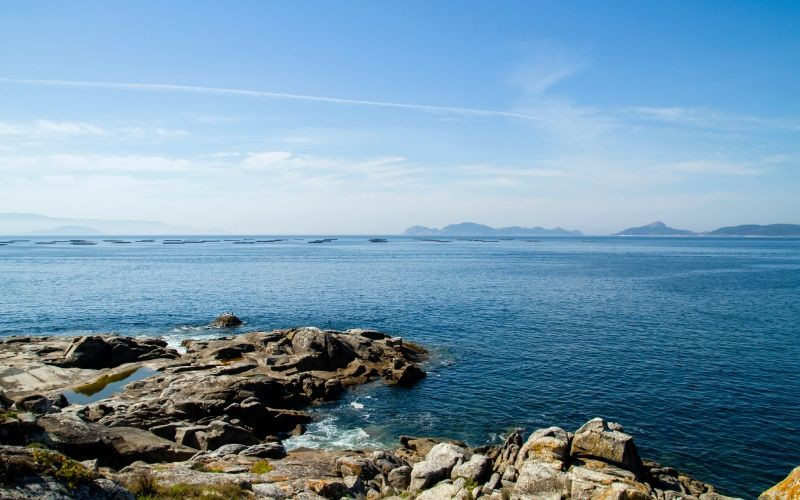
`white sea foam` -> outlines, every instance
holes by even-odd
[[[378,449],[383,447],[381,443],[374,439],[363,429],[359,427],[353,428],[343,428],[338,425],[339,419],[334,415],[309,425],[307,432],[299,436],[292,437],[284,441],[284,445],[288,451],[299,448],[324,449]]]
[[[358,410],[360,410],[364,408],[364,404],[360,403],[356,401],[354,401],[350,403],[351,404],[349,405]]]
[[[162,339],[166,341],[168,347],[176,350],[181,353],[185,353],[186,349],[181,346],[181,342],[185,340],[198,340],[219,338],[220,334],[218,329],[214,329],[207,325],[201,326],[194,326],[182,325],[172,329],[166,334],[162,335]]]

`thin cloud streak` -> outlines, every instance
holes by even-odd
[[[254,90],[199,86],[167,84],[129,83],[94,81],[15,79],[0,77],[0,83],[30,85],[71,87],[154,92],[180,92],[280,99],[352,105],[379,107],[413,110],[436,113],[444,113],[475,116],[510,118],[542,122],[543,118],[534,115],[505,111],[463,107],[416,104],[343,98]]]

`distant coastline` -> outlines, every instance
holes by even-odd
[[[683,237],[800,237],[800,224],[779,223],[762,225],[754,224],[727,226],[707,231],[695,231],[671,227],[659,220],[643,226],[631,227],[612,234],[586,233],[576,229],[516,226],[494,227],[473,222],[463,222],[444,226],[440,228],[417,225],[411,226],[401,233],[369,233],[297,232],[293,233],[257,232],[244,232],[238,233],[222,228],[198,228],[174,225],[157,221],[87,219],[78,219],[19,213],[0,213],[0,238],[29,237],[147,237],[191,236],[194,240],[198,237],[303,237],[347,236],[384,237],[400,236],[411,237],[539,237],[628,236]]]
[[[800,237],[800,224],[777,224],[761,225],[753,224],[722,227],[711,231],[703,232],[696,232],[670,227],[659,220],[644,226],[628,228],[613,235],[616,236],[704,236],[757,237]]]

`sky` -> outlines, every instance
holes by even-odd
[[[259,234],[393,234],[415,224],[437,226],[469,220],[495,226],[558,226],[601,235],[660,219],[672,226],[701,231],[743,223],[800,223],[800,1],[545,2],[481,1],[193,2],[7,1],[0,8],[0,212],[28,212],[60,217],[158,220],[172,224]]]

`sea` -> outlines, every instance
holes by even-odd
[[[622,424],[634,437],[642,457],[669,465],[714,485],[722,492],[752,499],[800,463],[800,239],[682,237],[546,237],[509,239],[443,238],[437,241],[384,235],[385,242],[369,242],[370,236],[224,236],[196,237],[119,237],[115,242],[93,237],[82,243],[46,238],[10,238],[0,241],[0,335],[75,335],[105,332],[162,337],[177,347],[183,339],[216,336],[222,333],[206,326],[218,313],[233,312],[246,322],[228,334],[310,325],[328,329],[368,328],[387,332],[424,345],[431,351],[427,379],[411,388],[388,388],[377,382],[348,392],[342,401],[313,408],[315,420],[305,435],[288,440],[287,447],[349,448],[395,446],[399,435],[452,437],[474,446],[499,442],[514,428],[530,430],[555,424],[571,431],[597,415]]]

